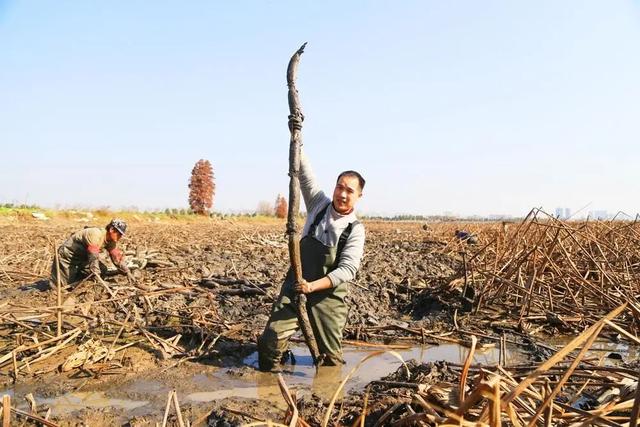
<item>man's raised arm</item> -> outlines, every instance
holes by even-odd
[[[326,203],[327,196],[325,194],[320,188],[318,184],[308,159],[304,152],[301,152],[300,169],[300,185],[307,212],[313,211],[318,205]]]

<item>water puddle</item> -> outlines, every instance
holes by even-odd
[[[358,363],[376,349],[344,348],[345,365],[340,367],[321,367],[317,375],[307,348],[303,346],[294,346],[292,351],[296,360],[296,365],[288,364],[284,366],[283,376],[288,386],[297,390],[299,395],[314,394],[326,400],[331,398],[340,383]],[[231,397],[239,397],[271,401],[277,406],[285,408],[286,404],[282,398],[275,375],[258,372],[244,377],[232,378],[226,370],[209,377],[197,379],[198,386],[207,390],[192,393],[186,396],[187,400],[195,402],[208,402]],[[434,346],[417,347],[405,350],[395,350],[406,361],[413,359],[419,362],[427,362],[444,361],[452,363],[463,363],[469,351],[466,347],[453,344]],[[368,360],[345,385],[344,391],[361,388],[370,382],[397,370],[402,363],[389,352]],[[477,349],[474,358],[474,363],[488,365],[498,363],[499,352],[497,348]],[[524,355],[516,350],[507,349],[507,364],[514,364],[526,360]],[[257,352],[243,360],[246,365],[257,368]]]
[[[37,399],[38,403],[49,406],[52,410],[52,415],[64,415],[87,408],[97,409],[102,408],[109,408],[121,409],[129,411],[139,408],[148,404],[148,401],[136,401],[132,400],[107,397],[104,392],[75,392],[52,398],[43,398]]]
[[[281,400],[281,394],[276,379],[264,378],[264,381],[258,381],[254,387],[236,387],[228,389],[223,389],[215,391],[205,391],[192,393],[186,396],[188,401],[197,402],[209,402],[221,399],[232,397],[252,399],[260,399],[277,402]],[[259,374],[267,376],[267,374]],[[280,403],[284,404],[284,400]]]
[[[203,368],[203,373],[189,376],[177,382],[168,380],[139,379],[127,385],[106,391],[110,397],[103,392],[74,392],[51,398],[36,397],[37,404],[49,406],[54,415],[66,415],[87,408],[110,408],[126,411],[128,416],[142,416],[158,412],[166,401],[167,392],[174,388],[178,391],[181,402],[199,403],[210,402],[228,398],[258,399],[267,401],[285,410],[286,406],[279,389],[276,375],[257,371],[257,352],[243,360],[245,366],[237,368]],[[346,347],[344,351],[345,365],[337,367],[321,367],[317,373],[305,345],[296,345],[291,347],[296,363],[285,365],[283,375],[285,382],[301,396],[313,394],[325,400],[331,399],[340,383],[359,362],[377,349]],[[419,362],[445,361],[452,363],[463,363],[469,350],[456,344],[444,344],[437,346],[427,346],[395,351],[406,361],[413,359]],[[368,383],[397,370],[402,363],[388,352],[367,361],[347,383],[343,392],[364,387]],[[474,354],[474,363],[488,365],[498,363],[499,351],[495,348],[481,349]],[[507,364],[514,364],[526,361],[526,356],[515,349],[507,348]],[[10,388],[4,392],[23,396],[29,391]]]
[[[599,340],[594,342],[590,349],[586,352],[586,357],[594,357],[599,358],[603,357],[603,363],[606,365],[613,365],[640,359],[640,346],[630,344],[626,342],[616,342],[608,340]],[[560,349],[571,341],[576,337],[553,337],[546,342]],[[578,347],[577,350],[579,350],[583,347]]]

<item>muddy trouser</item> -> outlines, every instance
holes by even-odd
[[[60,281],[61,285],[66,286],[76,283],[88,277],[91,273],[89,267],[88,260],[74,259],[69,260],[69,258],[65,255],[63,250],[59,250],[59,261]],[[56,286],[57,282],[57,276],[56,261],[54,257],[51,269],[50,281],[52,286]],[[104,274],[105,266],[100,262],[100,268]]]
[[[344,299],[347,293],[347,282],[336,287],[307,295],[307,312],[320,354],[324,357],[323,365],[335,365],[344,363],[342,356],[342,333],[346,322],[348,309]],[[271,370],[278,366],[283,354],[287,351],[290,337],[298,330],[299,326],[295,304],[293,297],[294,293],[293,286],[289,283],[285,283],[278,299],[273,306],[269,320],[262,335],[258,338],[259,364],[261,370]]]
[[[325,365],[335,365],[344,363],[342,357],[342,333],[346,322],[348,311],[345,300],[348,290],[348,283],[342,283],[334,287],[306,294],[307,301],[306,308],[313,333],[320,353],[319,360],[313,362]],[[272,370],[278,366],[284,353],[288,348],[288,341],[299,327],[294,297],[295,293],[294,286],[296,280],[292,269],[290,269],[281,290],[279,297],[273,305],[270,317],[263,333],[258,340],[259,368],[264,371]],[[315,230],[329,206],[328,204],[315,218],[311,224],[307,235],[300,240],[300,253],[302,272],[302,277],[309,282],[323,278],[338,265],[339,255],[338,246],[326,246],[314,237]],[[346,229],[340,237],[341,242],[348,232]]]

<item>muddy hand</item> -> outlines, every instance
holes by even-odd
[[[290,132],[291,131],[296,130],[300,131],[302,128],[302,121],[304,120],[304,116],[299,117],[297,116],[291,115],[290,114],[288,123]]]
[[[95,281],[102,285],[105,285],[106,287],[106,283],[99,274],[95,274],[94,272],[94,277]]]
[[[312,293],[313,291],[313,285],[305,280],[300,281],[302,282],[296,284],[295,287],[296,292],[306,294]]]
[[[131,285],[135,285],[137,284],[137,280],[134,276],[130,271],[127,271],[126,274],[128,282]]]

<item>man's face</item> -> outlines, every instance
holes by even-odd
[[[107,240],[113,242],[118,242],[119,240],[122,236],[114,227],[108,227],[107,232]]]
[[[362,194],[359,184],[358,178],[354,176],[342,176],[337,182],[333,194],[333,206],[336,211],[341,214],[347,214],[351,212]]]

